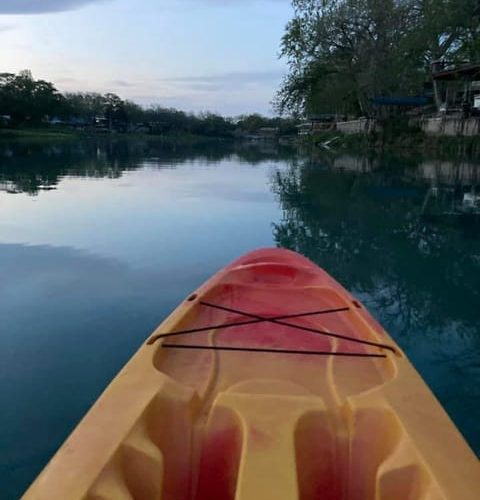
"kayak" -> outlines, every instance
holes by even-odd
[[[479,499],[480,467],[477,458],[404,353],[358,301],[322,269],[294,252],[278,249],[262,249],[247,254],[221,270],[190,296],[162,323],[115,378],[25,494],[24,499],[47,500],[85,499],[92,500],[152,499],[173,500],[352,500]]]

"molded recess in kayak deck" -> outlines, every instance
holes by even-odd
[[[138,417],[134,426],[111,457],[106,462],[104,467],[85,498],[89,500],[117,500],[127,499],[150,500],[173,500],[190,498],[192,474],[191,468],[192,442],[194,429],[195,397],[188,398],[184,389],[174,383],[167,393],[161,393],[153,398]],[[105,433],[110,431],[106,428]]]
[[[298,267],[293,266],[283,263],[256,263],[238,267],[232,270],[225,281],[226,284],[233,284],[238,283],[242,284],[249,283],[264,286],[276,286],[281,285],[300,286],[304,286],[315,281],[315,274],[311,272],[308,268]]]
[[[348,500],[367,500],[373,498],[377,498],[381,500],[402,500],[406,499],[419,500],[430,498],[444,499],[438,486],[396,414],[389,407],[358,407],[351,412],[349,425],[351,429],[348,470],[349,474],[346,482],[349,486],[348,495]]]
[[[342,498],[342,466],[341,462],[342,456],[341,449],[338,445],[338,439],[335,435],[335,429],[328,420],[327,415],[321,412],[312,411],[302,415],[297,422],[295,429],[295,457],[299,496],[299,500],[337,500]]]
[[[235,500],[237,481],[243,443],[243,436],[242,423],[234,409],[216,405],[211,412],[202,443],[201,455],[198,474],[198,482],[196,488],[195,500],[210,500],[214,499]]]
[[[121,468],[112,460],[118,484],[118,473],[134,499],[151,499],[240,500],[257,498],[313,500],[321,499],[369,500],[378,488],[389,492],[392,477],[404,474],[420,478],[416,464],[404,470],[385,472],[377,486],[377,473],[399,439],[395,420],[387,413],[345,413],[341,411],[347,397],[381,387],[396,374],[392,359],[295,356],[282,353],[248,353],[248,361],[243,353],[188,349],[168,349],[160,342],[153,349],[152,358],[155,369],[198,394],[196,415],[186,418],[182,403],[157,397],[145,417],[146,430],[134,430],[121,451]],[[291,282],[296,276],[288,265],[270,264],[261,268],[279,277],[273,302],[271,295],[265,297],[263,287],[272,284],[267,280],[255,285],[249,283],[255,264],[229,273],[227,281],[190,301],[181,319],[167,333],[200,329],[202,331],[166,338],[172,345],[240,346],[368,353],[377,348],[266,321],[257,321],[247,327],[241,325],[223,328],[217,326],[259,318],[270,318],[285,312],[285,303],[292,302],[292,313],[343,308],[349,303],[330,287],[308,286],[296,289],[295,302],[291,300]],[[313,328],[375,342],[382,339],[361,316],[356,307],[339,313],[296,318],[289,321],[302,327]],[[371,449],[363,445],[362,432],[370,439],[379,435],[379,445]],[[202,305],[202,302],[245,312],[253,317]],[[259,494],[258,476],[265,484],[265,492]],[[107,468],[108,475],[100,481],[110,483],[111,470]],[[363,476],[363,482],[358,484],[358,475]],[[346,489],[349,482],[355,487]]]
[[[118,500],[126,499],[147,500],[208,500],[212,499],[239,500],[260,498],[275,500],[372,500],[423,500],[431,493],[431,498],[443,498],[394,414],[386,408],[359,408],[332,416],[320,398],[313,398],[300,387],[277,381],[251,380],[218,395],[201,430],[196,423],[189,405],[181,398],[177,401],[159,396],[153,401],[117,451],[106,465],[87,496],[88,500]],[[263,394],[269,383],[276,387],[273,394]],[[192,446],[196,441],[200,447],[196,454]],[[194,432],[199,433],[200,440],[194,438]],[[262,497],[254,496],[263,489]]]

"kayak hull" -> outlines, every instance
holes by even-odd
[[[297,253],[278,249],[262,249],[248,254],[227,266],[186,299],[157,329],[112,382],[23,497],[27,499],[102,499],[223,500],[449,499],[474,500],[480,490],[480,470],[477,459],[436,399],[401,350],[358,300],[321,269]]]

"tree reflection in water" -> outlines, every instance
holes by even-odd
[[[283,213],[281,222],[274,225],[274,238],[278,245],[298,251],[323,267],[363,301],[406,351],[452,416],[462,428],[473,447],[480,453],[480,438],[477,425],[480,415],[480,338],[479,315],[480,293],[480,226],[477,213],[451,215],[451,197],[459,193],[475,191],[474,178],[458,176],[458,165],[451,163],[450,171],[442,161],[443,175],[433,175],[425,161],[402,168],[382,158],[372,161],[336,158],[322,163],[311,162],[291,164],[285,169],[276,169],[271,178],[272,188],[280,203]],[[437,191],[434,211],[430,213],[431,203],[424,203],[432,187]]]
[[[124,136],[100,137],[84,137],[80,139],[27,141],[13,139],[0,141],[0,192],[38,194],[38,191],[54,189],[64,176],[75,176],[99,178],[120,178],[125,171],[138,169],[151,164],[163,168],[174,167],[179,164],[199,161],[202,165],[209,164],[218,164],[223,160],[233,158],[238,162],[254,165],[269,160],[287,159],[295,156],[297,150],[286,147],[278,148],[274,143],[254,144],[241,144],[225,141],[178,145],[173,143],[164,143],[160,138],[155,136],[130,139]]]

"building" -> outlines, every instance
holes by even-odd
[[[327,130],[334,130],[337,117],[335,114],[317,114],[315,115],[311,115],[301,124],[296,126],[298,135],[305,136],[313,134],[316,132],[319,132]]]
[[[374,107],[375,115],[378,118],[386,118],[404,115],[414,115],[424,113],[426,109],[432,105],[432,96],[426,95],[398,95],[394,96],[378,96],[371,100]]]
[[[434,87],[434,94],[437,112],[445,114],[455,114],[467,117],[471,115],[480,115],[480,63],[472,63],[461,65],[454,65],[444,61],[437,61],[432,64],[432,76]]]
[[[306,136],[311,135],[313,131],[312,128],[312,121],[308,121],[303,123],[296,126],[297,130],[297,134],[301,136]]]

